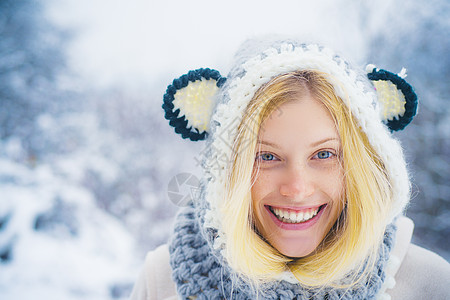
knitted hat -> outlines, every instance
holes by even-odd
[[[204,217],[205,227],[217,230],[218,236],[214,246],[219,248],[224,241],[220,238],[223,234],[218,209],[221,195],[224,195],[228,164],[232,156],[232,146],[247,105],[260,87],[278,75],[301,70],[315,70],[328,74],[336,93],[349,108],[368,138],[370,143],[382,160],[391,180],[393,195],[393,207],[389,218],[389,222],[403,212],[409,200],[410,184],[400,143],[392,135],[393,131],[401,130],[410,123],[417,110],[417,98],[411,86],[404,80],[407,72],[403,69],[399,75],[379,69],[372,65],[367,65],[366,72],[354,68],[331,50],[314,44],[308,45],[291,40],[272,41],[268,40],[250,40],[245,43],[237,54],[235,64],[227,78],[222,77],[218,71],[210,69],[199,69],[191,71],[175,80],[168,86],[163,105],[166,117],[177,133],[194,141],[207,139],[204,161],[206,168],[206,179],[200,203],[206,210]]]

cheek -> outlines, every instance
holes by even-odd
[[[254,180],[254,183],[251,189],[251,195],[253,204],[256,209],[257,205],[257,204],[261,198],[261,196],[263,193],[263,189],[264,185],[261,182],[261,180],[259,176]]]
[[[263,189],[264,185],[262,184],[262,180],[260,174],[257,174],[259,175],[253,177],[253,184],[251,190],[252,207],[253,215],[254,219],[253,220],[256,226],[258,232],[262,230],[261,221],[262,216],[260,210],[260,206],[259,204],[261,200],[263,192]]]
[[[314,174],[313,179],[315,186],[316,191],[322,193],[324,197],[328,198],[328,202],[329,201],[335,206],[342,204],[344,196],[345,183],[344,178],[344,171],[339,167],[335,167],[331,168],[323,169],[319,170],[315,170]]]
[[[343,200],[345,187],[345,183],[343,171],[342,169],[338,169],[333,172],[332,176],[328,177],[330,178],[329,182],[325,183],[324,184],[324,188],[326,192],[336,205],[339,204],[343,204]]]
[[[274,188],[270,186],[271,179],[269,175],[264,172],[260,171],[254,180],[254,183],[251,190],[251,194],[253,210],[253,214],[255,218],[255,223],[256,227],[259,232],[263,232],[263,220],[264,212],[265,208],[263,204],[263,200],[268,198],[268,196]]]
[[[258,174],[253,177],[253,183],[251,191],[253,203],[257,203],[267,195],[273,188],[274,183],[269,173],[262,170],[260,170]]]

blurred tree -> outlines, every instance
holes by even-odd
[[[32,0],[0,0],[0,101],[1,105],[0,112],[0,139],[4,140],[14,135],[20,139],[28,155],[33,156],[34,149],[39,145],[33,137],[35,133],[35,121],[41,112],[52,113],[60,109],[56,102],[60,100],[57,96],[57,76],[64,68],[65,64],[63,44],[65,38],[65,34],[51,25],[46,19],[40,2]]]
[[[410,76],[407,80],[414,86],[419,98],[419,113],[410,126],[398,134],[403,143],[412,174],[413,194],[408,214],[415,222],[415,242],[438,252],[446,258],[450,258],[450,108],[447,104],[450,93],[448,82],[450,74],[450,40],[447,35],[450,30],[449,14],[450,4],[447,0],[434,0],[425,2],[416,0],[408,2],[391,2],[382,15],[373,10],[375,18],[383,25],[370,41],[369,61],[376,63],[381,68],[385,68],[398,73],[402,67],[406,67]]]

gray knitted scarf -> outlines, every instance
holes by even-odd
[[[177,293],[181,299],[195,299],[199,300],[224,299],[278,299],[282,300],[303,299],[374,299],[380,289],[385,278],[385,268],[394,240],[396,229],[395,225],[389,225],[385,233],[383,242],[380,249],[380,254],[366,284],[352,289],[339,289],[328,287],[317,289],[306,288],[299,284],[294,284],[284,281],[277,281],[264,287],[263,292],[258,295],[245,283],[235,277],[229,267],[220,256],[212,250],[200,227],[201,218],[196,215],[196,210],[191,207],[186,207],[178,214],[175,225],[174,234],[169,246],[170,256],[170,263],[173,271],[172,277],[177,286]]]

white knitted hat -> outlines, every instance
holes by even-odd
[[[219,202],[225,192],[226,169],[231,158],[232,146],[237,133],[237,128],[241,121],[247,105],[261,86],[276,76],[297,70],[315,70],[330,74],[331,82],[337,94],[351,110],[368,138],[372,146],[382,159],[391,180],[394,201],[390,221],[403,212],[409,200],[410,184],[400,143],[392,135],[392,131],[401,130],[411,121],[417,110],[417,98],[411,87],[404,79],[406,75],[404,70],[398,75],[376,68],[372,65],[368,66],[366,72],[353,68],[331,50],[317,45],[306,45],[292,40],[272,41],[265,40],[259,41],[252,40],[244,43],[237,55],[235,65],[226,79],[217,71],[209,69],[200,69],[191,71],[177,79],[169,86],[165,95],[163,107],[166,112],[166,117],[177,133],[192,140],[201,140],[209,136],[205,154],[205,165],[207,169],[205,190],[202,201],[206,201],[205,227],[218,230],[219,239],[215,242],[217,247],[221,246],[223,234],[218,213]]]

